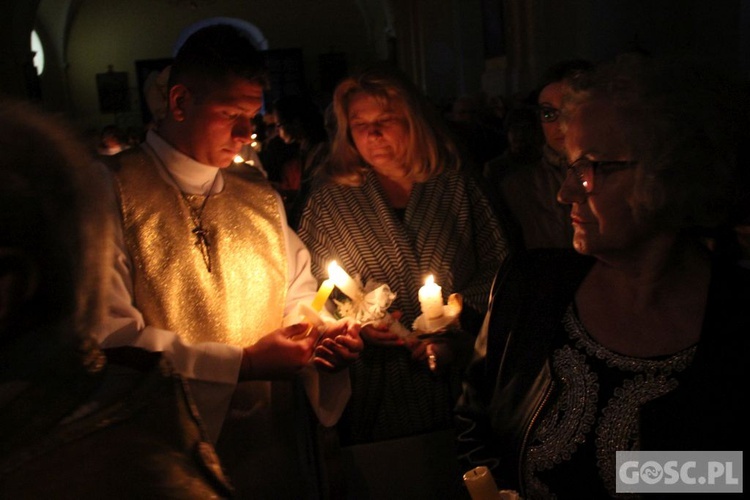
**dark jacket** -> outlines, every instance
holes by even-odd
[[[148,352],[132,347],[107,350],[106,362],[98,348],[90,350],[85,364],[75,362],[70,355],[59,356],[57,361],[48,364],[21,394],[2,407],[0,414],[0,498],[89,499],[93,498],[124,499],[140,498],[183,499],[230,498],[232,493],[213,448],[208,439],[183,379],[176,375],[161,354]]]
[[[486,356],[478,357],[469,367],[462,397],[455,411],[459,428],[459,451],[463,469],[468,470],[478,465],[489,465],[500,486],[522,490],[519,466],[535,417],[546,403],[557,395],[550,365],[553,337],[566,309],[594,261],[571,250],[537,250],[509,257],[497,275],[493,289],[488,317],[478,342],[486,341]],[[747,336],[750,331],[750,272],[737,266],[714,263],[708,301],[701,338],[693,361],[679,387],[664,397],[649,402],[642,409],[640,417],[641,450],[740,450],[744,439],[744,427],[740,421],[744,390],[740,384],[746,380]]]

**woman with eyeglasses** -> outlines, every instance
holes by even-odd
[[[598,68],[592,76],[572,83],[566,93],[562,113],[569,167],[557,199],[570,206],[574,250],[537,250],[509,257],[497,277],[486,322],[475,347],[480,355],[470,367],[457,413],[464,470],[488,464],[501,487],[519,490],[524,498],[609,498],[617,492],[616,452],[631,450],[742,450],[745,426],[743,411],[750,325],[750,272],[707,243],[706,235],[744,219],[748,212],[747,156],[749,107],[747,88],[713,73],[632,56]]]

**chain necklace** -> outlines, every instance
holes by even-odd
[[[207,230],[203,227],[202,220],[202,216],[207,203],[213,191],[220,173],[217,171],[210,188],[199,207],[194,207],[189,198],[182,190],[174,177],[154,149],[149,145],[156,158],[175,186],[181,198],[187,206],[190,218],[194,226],[191,231],[196,237],[195,244],[199,249],[209,274],[212,270],[210,248],[211,244],[209,239]]]

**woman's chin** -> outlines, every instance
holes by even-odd
[[[578,235],[574,235],[573,242],[573,248],[579,253],[585,255],[590,255],[590,246],[585,238],[579,237]]]

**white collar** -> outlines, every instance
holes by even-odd
[[[157,157],[157,162],[161,165],[160,174],[167,182],[176,183],[178,188],[189,194],[207,194],[214,182],[215,177],[219,175],[212,193],[220,192],[223,188],[223,177],[219,174],[220,168],[203,164],[184,154],[176,149],[153,130],[149,130],[146,137],[146,143]],[[168,173],[162,170],[168,169]]]

